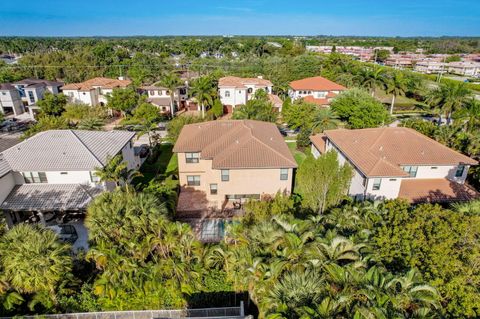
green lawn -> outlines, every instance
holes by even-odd
[[[417,101],[414,99],[403,96],[398,96],[396,99],[395,103],[394,114],[396,111],[407,110],[411,110],[416,109],[421,106],[425,106],[426,105],[422,102]],[[392,99],[392,95],[390,94],[386,94],[385,91],[381,90],[377,90],[375,94],[375,97],[381,101],[383,103],[390,105]]]
[[[169,144],[162,144],[158,147],[160,148],[160,153],[157,159],[154,163],[149,163],[148,159],[143,165],[140,170],[144,177],[135,178],[135,184],[147,184],[156,177],[160,178],[162,180],[172,175],[177,174],[178,170],[178,166],[177,155],[172,153],[173,145]]]
[[[306,157],[306,154],[296,148],[296,143],[294,142],[287,142],[287,144],[298,165],[299,165],[303,162]]]

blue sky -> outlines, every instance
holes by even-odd
[[[389,36],[430,36],[453,35],[480,36],[480,0],[341,0],[235,0],[107,0],[38,0],[8,1],[4,0],[0,6],[0,35],[40,36],[143,35],[279,35],[366,35]]]

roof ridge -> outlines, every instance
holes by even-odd
[[[81,144],[95,159],[101,166],[102,167],[106,166],[98,159],[98,158],[85,144],[78,136],[74,131],[74,130],[69,129],[71,130],[68,130]]]
[[[289,162],[293,163],[292,161],[276,150],[269,145],[265,143],[259,139],[252,133],[252,129],[245,124],[246,121],[249,121],[247,120],[243,120],[242,123],[245,126],[250,130],[250,133],[253,138],[265,146],[279,155],[285,159]],[[295,164],[296,166],[296,161]]]

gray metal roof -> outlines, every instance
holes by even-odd
[[[62,86],[63,84],[63,82],[51,81],[50,80],[38,79],[27,78],[13,83],[13,84],[18,85],[23,85],[30,86],[40,84],[44,86]]]
[[[41,132],[30,138],[2,152],[4,156],[13,171],[74,171],[91,170],[106,164],[108,155],[114,156],[119,153],[124,146],[134,137],[135,133],[126,131],[91,131],[69,130],[52,130]]]
[[[0,205],[0,209],[14,211],[56,211],[79,210],[85,210],[92,199],[104,190],[100,188],[95,188],[78,184],[24,184],[15,186],[4,202]]]
[[[171,99],[168,97],[160,97],[158,98],[148,98],[147,101],[155,105],[160,106],[170,106],[171,104]]]
[[[6,161],[1,153],[0,154],[0,178],[6,175],[7,174],[11,171],[11,168],[7,161]]]

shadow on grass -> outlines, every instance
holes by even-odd
[[[162,144],[158,146],[157,145],[157,149],[153,151],[149,157],[145,162],[140,169],[140,172],[144,175],[141,177],[136,177],[133,182],[136,186],[140,184],[146,186],[152,179],[157,178],[157,180],[163,180],[170,176],[178,174],[178,168],[177,155],[172,152],[173,145],[169,144]]]

